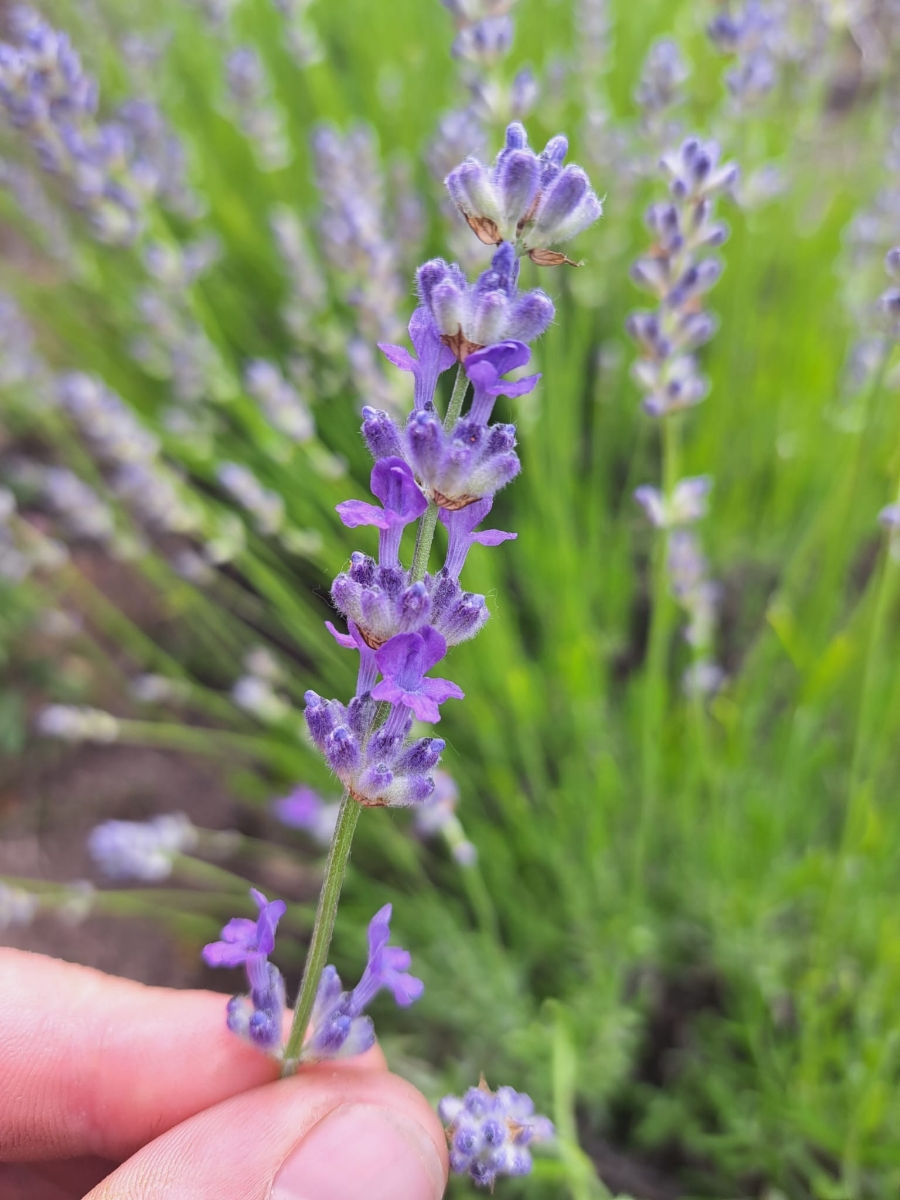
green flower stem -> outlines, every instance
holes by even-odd
[[[340,895],[361,805],[347,793],[343,798],[327,861],[310,943],[286,1049],[282,1075],[286,1076],[295,1073],[312,1013],[320,979],[325,966],[332,938]]]
[[[415,583],[421,581],[426,573],[438,517],[439,507],[433,500],[429,500],[427,508],[421,519],[417,532],[413,560],[410,575],[410,582]]]
[[[833,887],[828,907],[829,913],[833,905],[835,889],[839,889],[846,873],[847,860],[864,825],[869,793],[864,763],[872,748],[873,734],[878,718],[878,706],[874,681],[880,654],[885,653],[883,645],[884,633],[895,597],[899,564],[890,551],[886,548],[876,588],[873,611],[864,661],[862,682],[850,770],[845,818],[837,858],[832,876]]]
[[[445,431],[449,432],[459,419],[468,386],[468,379],[464,366],[461,362],[458,367],[449,403],[443,424]]]
[[[423,579],[427,571],[429,559],[438,517],[438,505],[431,499],[418,527],[410,578],[411,583],[419,582]],[[445,431],[450,431],[459,419],[468,387],[468,378],[461,362],[458,368],[443,425]]]
[[[477,862],[460,866],[460,873],[464,890],[476,918],[477,924],[482,933],[491,939],[494,945],[499,948],[504,945],[496,911],[479,866]],[[449,846],[453,846],[451,830],[449,828],[445,835]]]
[[[670,538],[669,531],[661,531],[655,539],[652,570],[652,610],[643,682],[642,729],[642,779],[641,802],[634,853],[632,887],[635,894],[640,894],[650,831],[654,822],[659,797],[664,716],[668,696],[667,675],[667,652],[671,634],[674,605],[670,592],[668,565]],[[670,496],[678,479],[680,452],[680,423],[678,413],[662,417],[662,491],[665,498]]]

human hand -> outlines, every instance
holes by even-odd
[[[440,1123],[422,1096],[408,1083],[389,1073],[378,1046],[355,1059],[302,1068],[293,1078],[277,1080],[277,1064],[239,1042],[225,1029],[223,996],[208,992],[152,988],[44,957],[0,949],[0,1192],[3,1200],[208,1200],[439,1200],[446,1180],[446,1146]]]

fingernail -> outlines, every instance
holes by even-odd
[[[433,1140],[420,1124],[394,1111],[374,1105],[343,1105],[330,1113],[311,1129],[285,1161],[275,1179],[270,1200],[438,1200],[443,1195],[443,1169]]]

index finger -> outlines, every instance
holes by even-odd
[[[207,991],[179,991],[150,987],[26,952],[0,948],[0,1161],[25,1161],[93,1155],[119,1161],[176,1124],[233,1095],[277,1078],[278,1063],[243,1043],[225,1028],[225,996]],[[376,1049],[354,1061],[354,1065],[384,1066],[382,1054]]]

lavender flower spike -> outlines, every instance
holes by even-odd
[[[328,965],[322,975],[313,1009],[310,1031],[300,1057],[307,1062],[351,1056],[363,1052],[374,1043],[375,1037],[372,1020],[362,1012],[381,989],[391,990],[397,1004],[403,1007],[409,1006],[422,995],[424,988],[422,981],[408,973],[411,959],[408,951],[388,945],[392,907],[389,903],[375,914],[368,926],[368,960],[360,981],[351,992],[344,991],[335,967]]]
[[[372,691],[372,699],[385,701],[410,708],[418,719],[430,723],[436,723],[440,720],[439,705],[451,698],[463,699],[465,694],[456,684],[448,680],[426,678],[426,673],[445,656],[447,647],[444,638],[430,627],[426,627],[419,633],[399,634],[389,640],[376,654],[376,661],[383,678]]]
[[[534,1112],[534,1104],[530,1097],[507,1086],[491,1092],[483,1078],[478,1087],[470,1088],[463,1097],[445,1096],[438,1106],[439,1115],[446,1126],[450,1152],[450,1166],[454,1172],[469,1175],[476,1185],[492,1189],[499,1175],[522,1176],[530,1173],[532,1166],[530,1147],[534,1143],[551,1139],[555,1130],[549,1119]]]
[[[184,814],[163,814],[145,822],[112,820],[101,823],[92,830],[88,839],[88,851],[93,861],[109,879],[159,881],[169,876],[172,872],[176,856],[190,850],[196,842],[196,829]]]
[[[402,533],[407,524],[419,518],[427,508],[427,500],[416,484],[411,470],[404,460],[397,456],[379,460],[372,469],[370,484],[373,494],[382,501],[383,509],[359,500],[350,500],[335,506],[345,526],[352,528],[371,524],[380,530],[379,545],[379,561],[382,566],[399,566],[399,550]]]

